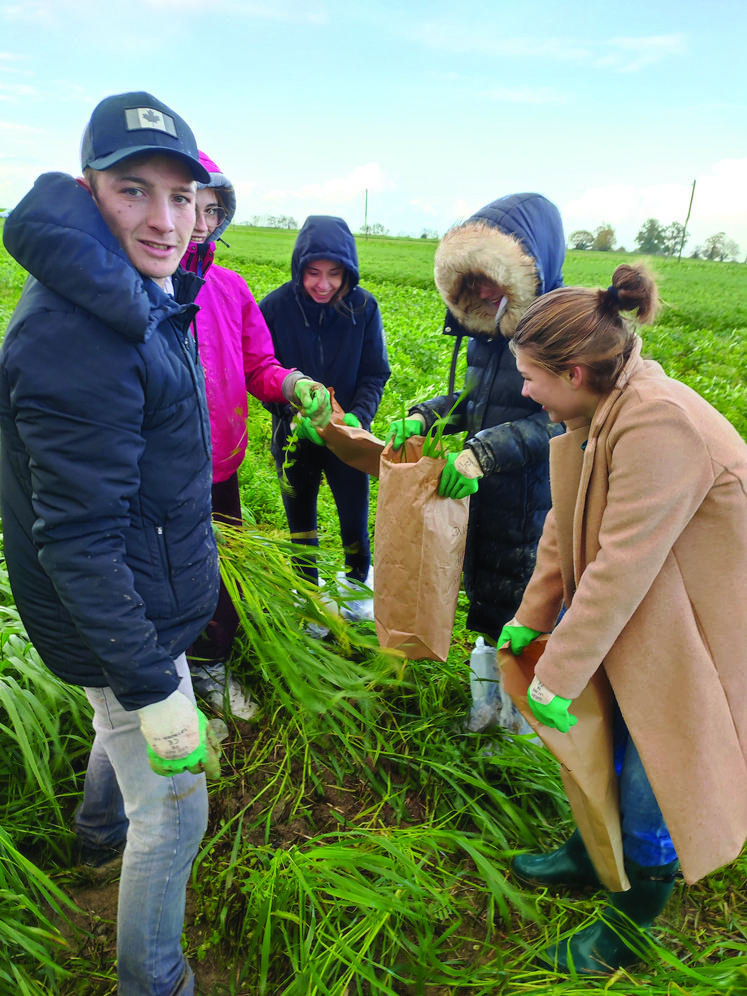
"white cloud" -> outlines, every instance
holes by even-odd
[[[551,105],[559,106],[567,103],[567,96],[559,91],[548,87],[514,86],[516,87],[493,87],[487,90],[475,92],[475,96],[503,104],[535,104],[544,106]]]
[[[24,84],[19,84],[11,85],[0,83],[0,101],[14,101],[20,98],[36,96],[36,89],[30,85]]]
[[[618,242],[632,250],[636,235],[645,221],[652,216],[665,226],[674,221],[685,223],[692,190],[692,182],[638,186],[619,184],[590,188],[580,197],[560,204],[567,234],[578,228],[593,230],[601,223],[608,222],[615,228]],[[747,159],[725,159],[714,164],[710,172],[695,178],[695,190],[688,230],[691,234],[685,250],[691,250],[711,234],[721,231],[738,243],[743,253],[747,251]]]
[[[275,0],[275,2],[261,2],[261,0],[212,0],[209,9],[211,16],[234,16],[249,19],[323,25],[329,23],[329,13],[317,3],[312,10],[304,0]],[[142,6],[158,11],[196,12],[202,15],[206,11],[205,0],[138,0]],[[130,1],[136,5],[135,0]]]
[[[18,122],[0,120],[0,134],[12,139],[24,139],[26,136],[31,137],[39,136],[44,134],[44,129]]]
[[[411,34],[414,40],[429,48],[457,53],[483,53],[502,60],[511,59],[569,62],[622,72],[632,72],[688,51],[684,34],[674,34],[633,37],[622,36],[599,40],[558,37],[507,36],[502,34],[500,25],[482,25],[478,32],[470,21],[445,18],[438,18],[412,27]]]
[[[348,203],[359,198],[367,190],[374,194],[395,189],[395,183],[384,174],[378,163],[371,163],[357,167],[345,176],[332,178],[326,181],[306,184],[299,188],[291,190],[277,189],[265,191],[266,200],[277,201],[291,199],[303,201],[313,201],[319,203]]]
[[[411,37],[428,48],[456,53],[475,52],[488,53],[497,58],[528,58],[555,59],[564,61],[588,58],[591,53],[586,45],[575,45],[567,39],[555,38],[511,37],[502,34],[499,26],[485,25],[478,31],[470,21],[441,18],[419,23],[411,29]]]
[[[45,28],[61,24],[73,17],[83,19],[94,18],[101,27],[102,19],[119,24],[123,13],[116,8],[104,9],[99,0],[30,0],[22,4],[10,4],[0,8],[0,17],[11,22],[21,21],[42,23]],[[209,13],[213,16],[234,16],[251,19],[300,23],[326,24],[329,19],[328,12],[317,4],[312,11],[304,0],[276,0],[270,3],[259,0],[212,0],[209,6]],[[204,0],[130,0],[127,6],[127,13],[130,18],[137,16],[138,11],[188,14],[193,12],[203,15],[207,9]]]
[[[420,200],[419,198],[414,198],[409,200],[409,205],[421,212],[427,217],[438,218],[441,212],[430,202]]]
[[[593,60],[593,65],[599,68],[610,68],[618,72],[633,72],[671,57],[686,54],[688,49],[684,36],[679,34],[642,37],[620,37],[609,39],[611,51]]]

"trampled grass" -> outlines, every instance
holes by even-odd
[[[597,912],[603,898],[520,891],[506,870],[516,849],[553,847],[569,832],[569,811],[555,765],[535,743],[503,733],[467,734],[469,634],[465,629],[462,598],[447,663],[406,660],[378,648],[372,623],[350,626],[328,612],[290,570],[283,512],[269,444],[269,416],[258,403],[249,416],[250,450],[240,477],[247,524],[244,530],[226,530],[221,552],[224,577],[239,595],[243,627],[231,664],[262,708],[253,724],[229,723],[221,781],[211,786],[211,824],[193,874],[186,942],[203,996],[396,994],[400,996],[585,994],[594,989],[626,996],[650,992],[664,996],[747,993],[747,862],[743,858],[690,889],[680,882],[653,935],[659,945],[649,966],[596,981],[555,976],[537,965],[536,952]],[[0,719],[3,801],[0,843],[1,991],[40,996],[102,996],[115,993],[111,951],[98,951],[89,933],[72,935],[66,952],[56,925],[80,878],[70,867],[74,846],[69,822],[80,793],[88,737],[86,700],[48,675],[25,639],[1,568]],[[747,436],[744,358],[747,326],[743,265],[654,259],[667,309],[644,337],[648,352],[702,393]],[[359,239],[363,283],[376,295],[382,309],[393,373],[373,429],[381,435],[403,405],[445,391],[452,341],[441,334],[444,310],[432,283],[432,241]],[[221,260],[243,272],[258,299],[287,277],[295,233],[234,228]],[[566,282],[606,286],[620,255],[571,252],[565,268]],[[333,503],[322,488],[320,568],[332,596],[341,559]],[[0,332],[19,294],[24,275],[0,252]],[[330,638],[316,641],[303,628],[310,621],[330,626]]]

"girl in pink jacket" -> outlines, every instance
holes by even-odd
[[[235,190],[216,164],[201,152],[200,161],[210,174],[210,183],[198,189],[196,223],[192,239],[181,265],[206,280],[195,299],[200,308],[196,321],[199,352],[204,371],[212,440],[213,482],[211,494],[214,519],[237,525],[241,520],[238,469],[247,451],[247,391],[262,402],[292,403],[322,426],[331,413],[328,391],[299,371],[282,367],[275,356],[272,339],[265,321],[243,277],[214,262],[215,244],[231,223],[236,211]],[[190,650],[193,685],[216,708],[223,709],[226,686],[232,714],[248,720],[257,709],[235,680],[226,676],[225,664],[238,626],[238,615],[222,582],[214,618]]]

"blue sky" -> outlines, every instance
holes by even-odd
[[[747,6],[743,0],[634,0],[626,4],[538,0],[366,0],[318,0],[128,0],[113,4],[88,0],[0,0],[0,207],[12,207],[42,171],[57,170],[78,174],[79,139],[93,106],[107,94],[140,89],[152,92],[190,121],[200,146],[218,162],[237,187],[239,221],[266,214],[288,214],[301,222],[310,213],[340,214],[357,230],[363,223],[367,189],[369,223],[381,223],[393,234],[439,232],[500,195],[536,189],[559,204],[567,232],[610,222],[620,244],[630,248],[644,220],[685,221],[693,180],[696,184],[687,252],[709,235],[724,230],[747,256]]]

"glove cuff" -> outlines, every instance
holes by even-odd
[[[182,759],[199,747],[201,735],[200,730],[199,711],[194,703],[181,692],[177,690],[163,700],[148,705],[137,710],[142,732],[150,748],[162,759]]]
[[[473,449],[466,447],[456,457],[454,464],[456,470],[466,478],[470,479],[481,478],[484,474],[480,461]]]
[[[556,697],[555,693],[551,692],[535,675],[529,687],[528,692],[529,697],[534,701],[542,705],[549,705]]]
[[[300,371],[296,370],[291,370],[285,377],[282,382],[281,389],[284,397],[288,403],[292,403],[297,402],[296,390],[296,386],[299,381],[305,379],[310,379]]]

